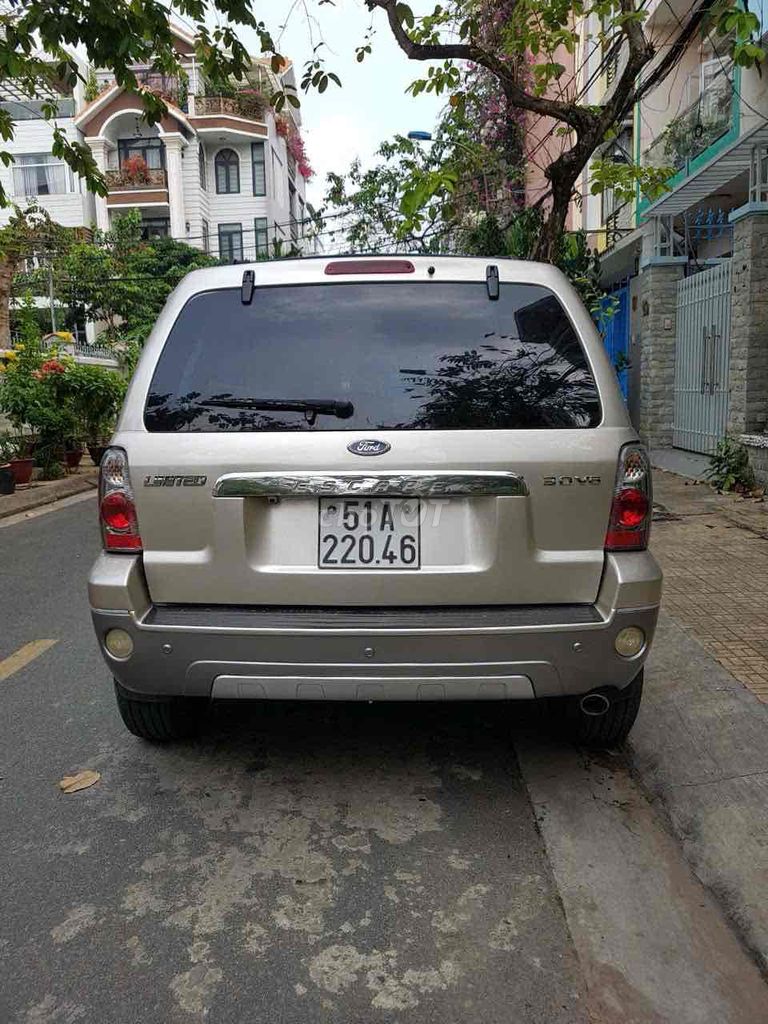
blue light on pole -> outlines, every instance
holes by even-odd
[[[432,133],[426,131],[417,130],[413,131],[409,131],[407,135],[408,140],[419,141],[425,142],[432,141]]]

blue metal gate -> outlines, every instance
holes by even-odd
[[[708,454],[713,452],[719,440],[724,437],[727,429],[731,298],[731,261],[727,259],[718,265],[679,281],[677,293],[677,327],[674,396],[673,446]]]
[[[603,337],[605,347],[612,364],[616,370],[620,387],[625,401],[628,397],[628,360],[630,325],[629,306],[629,287],[625,285],[605,297],[604,304],[604,312],[598,317],[598,327]]]

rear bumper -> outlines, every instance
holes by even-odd
[[[646,552],[608,556],[596,605],[410,609],[270,609],[187,606],[152,606],[144,580],[140,556],[100,555],[92,570],[88,588],[98,644],[113,675],[127,692],[148,699],[179,695],[239,699],[360,700],[502,700],[582,694],[599,687],[623,688],[637,676],[653,639],[661,590],[661,573],[653,557]],[[613,646],[617,632],[630,625],[642,627],[648,640],[643,651],[632,659],[620,657]],[[115,659],[105,650],[104,637],[113,627],[128,631],[134,643],[133,654],[126,660]]]

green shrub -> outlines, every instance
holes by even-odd
[[[705,474],[706,477],[718,491],[736,491],[741,492],[750,491],[755,485],[755,476],[749,461],[748,451],[745,445],[735,439],[726,437],[719,442],[715,452],[710,458],[710,466]]]

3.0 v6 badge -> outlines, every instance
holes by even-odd
[[[593,475],[583,476],[575,476],[565,475],[563,476],[551,476],[542,478],[544,486],[562,486],[585,485],[600,485],[602,477]]]
[[[155,475],[144,477],[143,486],[148,487],[195,487],[204,486],[207,481],[207,476],[191,475]]]

